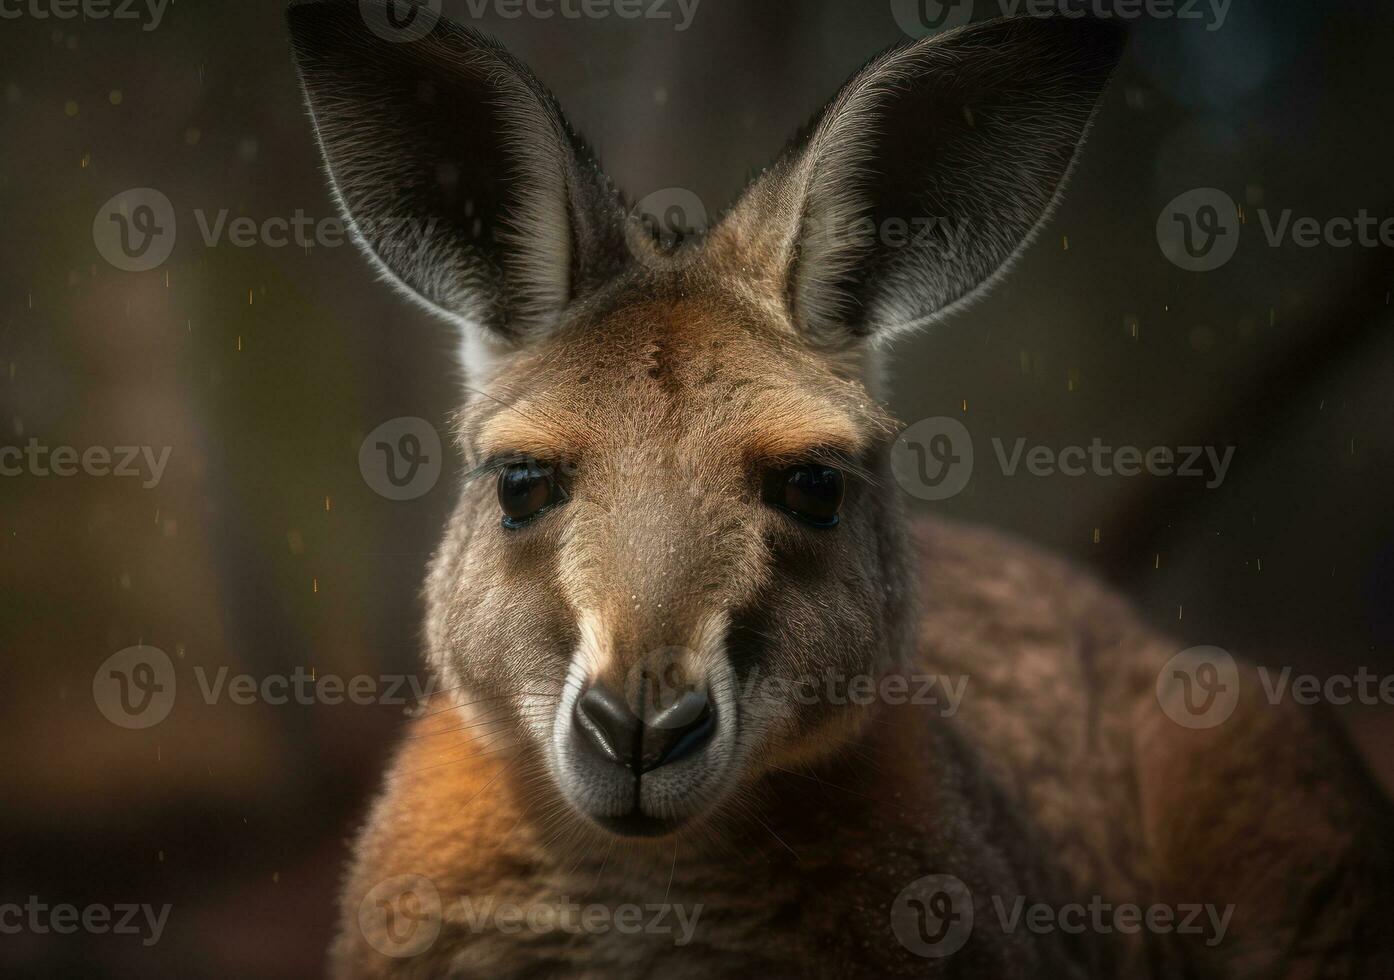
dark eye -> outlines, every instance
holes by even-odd
[[[765,501],[815,527],[828,528],[836,526],[844,492],[843,472],[835,468],[817,463],[809,463],[769,471],[765,477]]]
[[[498,501],[504,515],[502,522],[505,528],[517,528],[549,507],[566,499],[565,493],[556,480],[551,467],[542,465],[535,461],[521,461],[507,465],[500,473],[497,488]]]

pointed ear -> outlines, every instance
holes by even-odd
[[[1112,22],[1084,17],[998,19],[890,50],[857,73],[774,165],[752,185],[715,233],[734,253],[758,256],[773,285],[782,292],[795,322],[815,344],[841,347],[865,337],[881,338],[929,322],[965,300],[1006,266],[1050,214],[1110,73],[1121,55],[1124,32]]]
[[[427,308],[466,328],[466,349],[505,348],[521,344],[547,330],[567,303],[614,272],[625,255],[623,205],[582,141],[571,130],[551,94],[509,53],[481,35],[440,18],[429,29],[395,37],[380,25],[389,23],[387,5],[377,0],[295,0],[287,13],[296,61],[334,192],[355,239],[390,280]],[[371,13],[381,22],[376,30],[367,23]]]

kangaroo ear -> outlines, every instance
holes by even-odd
[[[998,20],[971,26],[888,51],[857,73],[771,168],[755,181],[715,233],[736,253],[761,256],[772,283],[783,292],[796,324],[815,344],[839,346],[867,337],[882,338],[940,317],[1005,268],[1051,211],[1123,45],[1123,30],[1105,20],[1060,17]]]
[[[416,20],[397,31],[388,0],[295,0],[287,14],[299,73],[335,194],[354,237],[390,280],[429,309],[465,327],[467,349],[516,346],[547,330],[570,300],[613,273],[625,255],[623,205],[582,141],[571,130],[552,96],[524,67],[494,42],[418,8]]]

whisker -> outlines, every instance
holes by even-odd
[[[421,715],[416,716],[417,720],[460,708],[469,707],[492,701],[504,700],[522,695],[560,700],[560,692],[546,691],[522,691],[496,694],[462,703],[450,703]],[[468,685],[460,685],[449,690],[455,690],[463,688]]]
[[[493,716],[461,726],[433,732],[402,736],[402,741],[412,741],[465,731],[479,727],[494,724],[505,724],[515,719],[522,719],[529,720],[546,716],[551,713],[551,706],[539,706],[538,708],[508,716]]]
[[[590,888],[583,897],[583,899],[588,898],[599,884],[615,846],[618,837],[612,837],[611,841],[600,866],[596,873],[596,877]]]
[[[879,805],[893,807],[907,813],[913,812],[899,804],[867,795],[843,786],[823,780],[815,775],[811,776],[767,763],[767,768],[816,782],[822,787],[835,789]]]
[[[474,758],[486,758],[498,752],[505,751],[506,747],[493,751],[488,751],[428,766],[391,777],[384,782],[394,783],[403,779],[408,776],[414,775],[449,765],[453,765]],[[497,778],[497,773],[490,781]]]

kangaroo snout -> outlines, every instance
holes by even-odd
[[[619,657],[592,645],[605,646],[591,620],[583,619],[583,641],[571,668],[555,718],[550,749],[551,768],[564,800],[603,829],[626,836],[655,836],[669,833],[712,808],[739,774],[738,755],[739,706],[735,695],[737,687],[720,638],[724,631],[715,622],[699,632],[701,650],[664,646],[642,658]]]
[[[601,756],[639,776],[698,752],[709,742],[718,721],[705,691],[686,690],[665,708],[645,718],[631,710],[625,699],[602,684],[595,684],[583,693],[576,703],[575,717],[579,730]]]

